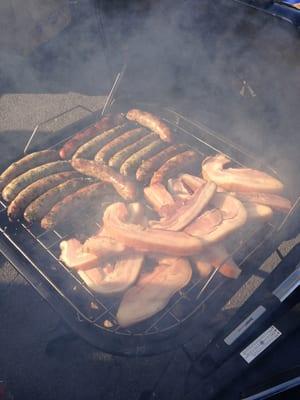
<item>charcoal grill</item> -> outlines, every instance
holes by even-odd
[[[78,276],[65,267],[58,259],[60,241],[69,237],[69,233],[62,228],[52,231],[44,231],[38,226],[29,226],[21,220],[11,224],[6,214],[6,204],[1,200],[0,223],[0,251],[18,271],[62,317],[75,333],[103,351],[118,355],[141,356],[156,354],[173,349],[187,343],[205,327],[210,326],[211,340],[226,322],[220,315],[225,304],[240,287],[255,273],[259,273],[259,269],[266,256],[272,253],[287,236],[295,234],[297,227],[295,221],[299,215],[299,197],[288,187],[289,197],[295,200],[292,210],[286,217],[277,217],[270,222],[262,225],[255,225],[241,235],[237,235],[231,249],[231,253],[242,270],[241,276],[235,281],[226,279],[215,270],[207,280],[194,277],[189,285],[174,296],[169,304],[164,310],[147,321],[126,329],[120,328],[116,322],[115,316],[120,299],[108,299],[91,292]],[[82,120],[55,133],[45,142],[39,135],[40,126],[36,127],[25,149],[27,151],[48,147],[57,147],[79,129],[90,124],[106,111],[123,112],[134,106],[154,112],[167,122],[181,141],[187,143],[199,152],[202,157],[219,152],[227,154],[236,165],[255,167],[275,175],[279,174],[272,168],[208,128],[204,124],[190,120],[171,108],[162,108],[152,104],[131,103],[129,99],[115,99],[114,94],[123,71],[117,78],[103,110],[93,113]],[[282,279],[288,278],[289,272],[286,268],[281,275]],[[211,319],[212,314],[218,317]]]

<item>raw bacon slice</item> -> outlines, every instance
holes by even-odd
[[[60,259],[67,267],[77,269],[85,270],[89,269],[94,268],[99,265],[99,261],[97,256],[93,254],[87,253],[82,250],[82,246],[80,242],[76,239],[72,239],[60,242],[60,246],[61,252]]]
[[[144,189],[144,194],[145,198],[148,202],[153,208],[160,216],[165,216],[169,214],[170,209],[174,210],[175,206],[175,202],[171,194],[167,190],[163,184],[157,183],[158,184],[151,185],[145,188]]]
[[[151,228],[156,229],[164,229],[174,231],[179,231],[186,227],[190,223],[200,214],[207,205],[214,195],[216,188],[216,184],[213,182],[207,182],[204,187],[197,190],[191,197],[183,206],[178,208],[174,214],[162,219],[158,222],[154,221],[150,222]]]
[[[241,202],[234,197],[224,193],[216,193],[211,202],[215,206],[218,211],[210,210],[200,216],[185,229],[185,232],[193,236],[203,239],[207,244],[214,243],[223,239],[231,233],[244,225],[247,219],[247,211]]]
[[[104,228],[108,231],[111,236],[125,245],[140,252],[146,252],[150,251],[178,256],[186,256],[199,253],[202,249],[203,243],[201,239],[189,235],[183,232],[174,232],[162,230],[157,230],[146,228],[140,225],[126,223],[128,212],[125,203],[114,203],[106,208],[103,218]]]
[[[144,255],[134,254],[117,260],[114,267],[96,268],[90,269],[86,271],[78,271],[79,275],[91,290],[104,295],[115,295],[123,292],[133,285],[138,277],[142,267],[144,259]]]
[[[249,192],[235,192],[234,195],[243,201],[245,201],[258,204],[263,205],[270,207],[274,210],[280,211],[285,213],[289,212],[291,208],[291,204],[290,200],[284,197],[274,194],[269,193]]]
[[[266,192],[275,193],[283,190],[283,184],[277,179],[261,171],[245,168],[230,168],[224,169],[225,165],[231,162],[231,160],[223,154],[217,154],[219,155],[207,157],[202,163],[202,174],[204,179],[214,181],[215,183],[228,191],[255,192]]]
[[[149,273],[144,273],[139,279],[136,285],[130,288],[125,294],[122,300],[117,313],[117,318],[118,322],[121,327],[127,327],[149,318],[163,309],[168,303],[171,297],[179,290],[186,286],[190,280],[192,275],[192,269],[187,259],[171,257],[165,257],[160,260],[158,265]]]

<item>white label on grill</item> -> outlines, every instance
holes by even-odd
[[[268,347],[279,337],[280,337],[282,333],[274,326],[272,325],[258,337],[240,353],[240,354],[245,361],[249,364],[260,354]]]
[[[224,342],[228,345],[230,345],[234,343],[254,322],[266,311],[265,307],[264,307],[260,305],[231,332],[224,340]]]

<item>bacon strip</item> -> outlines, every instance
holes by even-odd
[[[275,210],[282,211],[280,212],[288,213],[290,210],[292,205],[291,204],[290,200],[284,197],[274,194],[269,193],[249,192],[250,193],[243,192],[245,193],[239,192],[235,192],[234,195],[240,199],[249,202],[268,206]]]
[[[174,214],[166,218],[162,218],[159,222],[154,221],[150,222],[151,228],[156,229],[164,229],[174,231],[179,231],[186,227],[190,223],[200,214],[212,198],[216,190],[216,184],[213,182],[207,182],[203,188],[198,189],[186,203],[182,207],[178,208]]]
[[[201,239],[190,236],[183,232],[175,232],[145,228],[139,225],[125,223],[128,215],[128,211],[124,203],[115,203],[109,206],[108,206],[104,213],[103,220],[104,226],[111,236],[125,244],[125,245],[138,251],[145,252],[151,251],[165,254],[169,254],[177,256],[186,256],[199,253],[203,247],[203,243]]]
[[[186,286],[190,280],[192,275],[192,270],[188,260],[182,258],[168,257],[160,258],[159,264],[151,272],[145,273],[141,276],[135,286],[131,287],[125,294],[121,302],[117,315],[118,324],[122,327],[126,327],[132,325],[148,318],[160,311],[167,305],[171,297],[179,290]]]
[[[174,210],[175,202],[171,194],[167,190],[164,185],[158,183],[158,184],[151,185],[148,187],[144,188],[144,194],[145,198],[153,208],[160,216],[164,216],[168,215],[170,209]]]
[[[277,179],[261,171],[245,168],[230,168],[224,169],[225,165],[231,162],[231,160],[223,154],[217,154],[219,155],[207,157],[202,163],[202,174],[205,180],[211,180],[228,191],[265,192],[275,193],[283,190],[283,184]]]
[[[210,210],[200,216],[185,229],[185,232],[202,239],[207,243],[214,243],[223,239],[231,233],[245,224],[247,217],[247,211],[241,202],[234,197],[224,193],[216,193],[212,200],[213,205],[216,207],[216,210]],[[209,225],[209,220],[212,220]]]

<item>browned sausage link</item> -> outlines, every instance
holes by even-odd
[[[121,175],[110,167],[103,163],[99,162],[82,159],[73,159],[72,164],[73,168],[82,173],[99,179],[107,183],[111,183],[115,189],[125,200],[132,201],[136,198],[137,194],[137,189],[134,183],[127,178]]]
[[[109,194],[114,190],[112,186],[102,182],[92,184],[80,189],[74,193],[70,194],[60,201],[53,206],[47,215],[41,220],[41,224],[42,228],[49,230],[53,229],[59,224],[64,223],[72,214],[76,213],[76,217],[80,217],[82,208],[85,208],[90,206],[92,202],[96,200],[99,205],[101,199],[103,195]]]
[[[71,171],[67,172],[63,172],[51,175],[44,178],[38,180],[22,190],[10,204],[7,209],[7,213],[10,219],[12,219],[20,217],[25,209],[31,202],[44,193],[50,189],[69,179],[80,176],[80,174],[76,171]]]
[[[156,133],[159,135],[160,139],[166,142],[171,142],[173,138],[173,135],[169,127],[161,120],[156,116],[148,112],[143,111],[138,109],[132,109],[128,111],[126,116],[128,120],[134,121]]]
[[[15,178],[28,170],[43,164],[58,160],[59,156],[58,152],[53,150],[45,150],[43,151],[35,152],[27,155],[19,160],[13,163],[1,174],[0,181],[0,191],[9,183]]]
[[[78,132],[67,141],[60,150],[59,154],[62,159],[68,159],[72,157],[75,152],[81,145],[90,140],[101,133],[117,125],[124,123],[125,119],[120,113],[116,115],[111,115],[105,116],[95,123],[82,131]]]
[[[157,136],[156,134],[152,133],[150,133],[132,144],[119,151],[112,156],[109,161],[109,166],[114,168],[119,169],[125,160],[135,153],[149,144],[154,141]]]
[[[164,147],[166,146],[166,143],[161,141],[162,140],[158,139],[138,151],[127,159],[122,165],[120,169],[121,174],[125,176],[134,175],[137,169],[143,161],[146,158],[151,156],[159,151]]]
[[[41,220],[51,209],[57,202],[61,200],[66,196],[74,192],[82,187],[87,185],[90,181],[85,178],[73,178],[49,190],[40,196],[36,199],[25,209],[24,213],[24,217],[27,222],[31,223],[35,221]]]
[[[162,183],[168,178],[176,176],[178,173],[183,172],[189,173],[194,171],[200,167],[200,158],[199,154],[194,151],[190,150],[181,153],[171,158],[167,161],[154,173],[150,184]]]
[[[20,175],[14,179],[3,189],[2,193],[2,197],[7,201],[11,201],[26,187],[37,180],[55,173],[72,170],[72,167],[69,161],[57,161],[45,164],[44,164],[34,168]]]
[[[107,130],[103,132],[79,147],[73,156],[73,158],[78,158],[93,159],[98,151],[105,145],[117,137],[121,134],[127,131],[132,127],[129,123],[124,123],[126,124],[119,125],[111,129]]]
[[[181,144],[175,144],[177,145],[172,145],[166,148],[157,154],[147,160],[143,161],[136,173],[136,179],[139,181],[147,182],[151,177],[155,170],[161,167],[163,163],[167,161],[168,159],[185,150],[187,150],[187,145]]]
[[[144,128],[136,128],[124,133],[110,142],[103,146],[98,152],[95,157],[96,162],[97,161],[102,161],[106,162],[113,154],[126,146],[133,143],[134,142],[147,134],[147,130]]]

